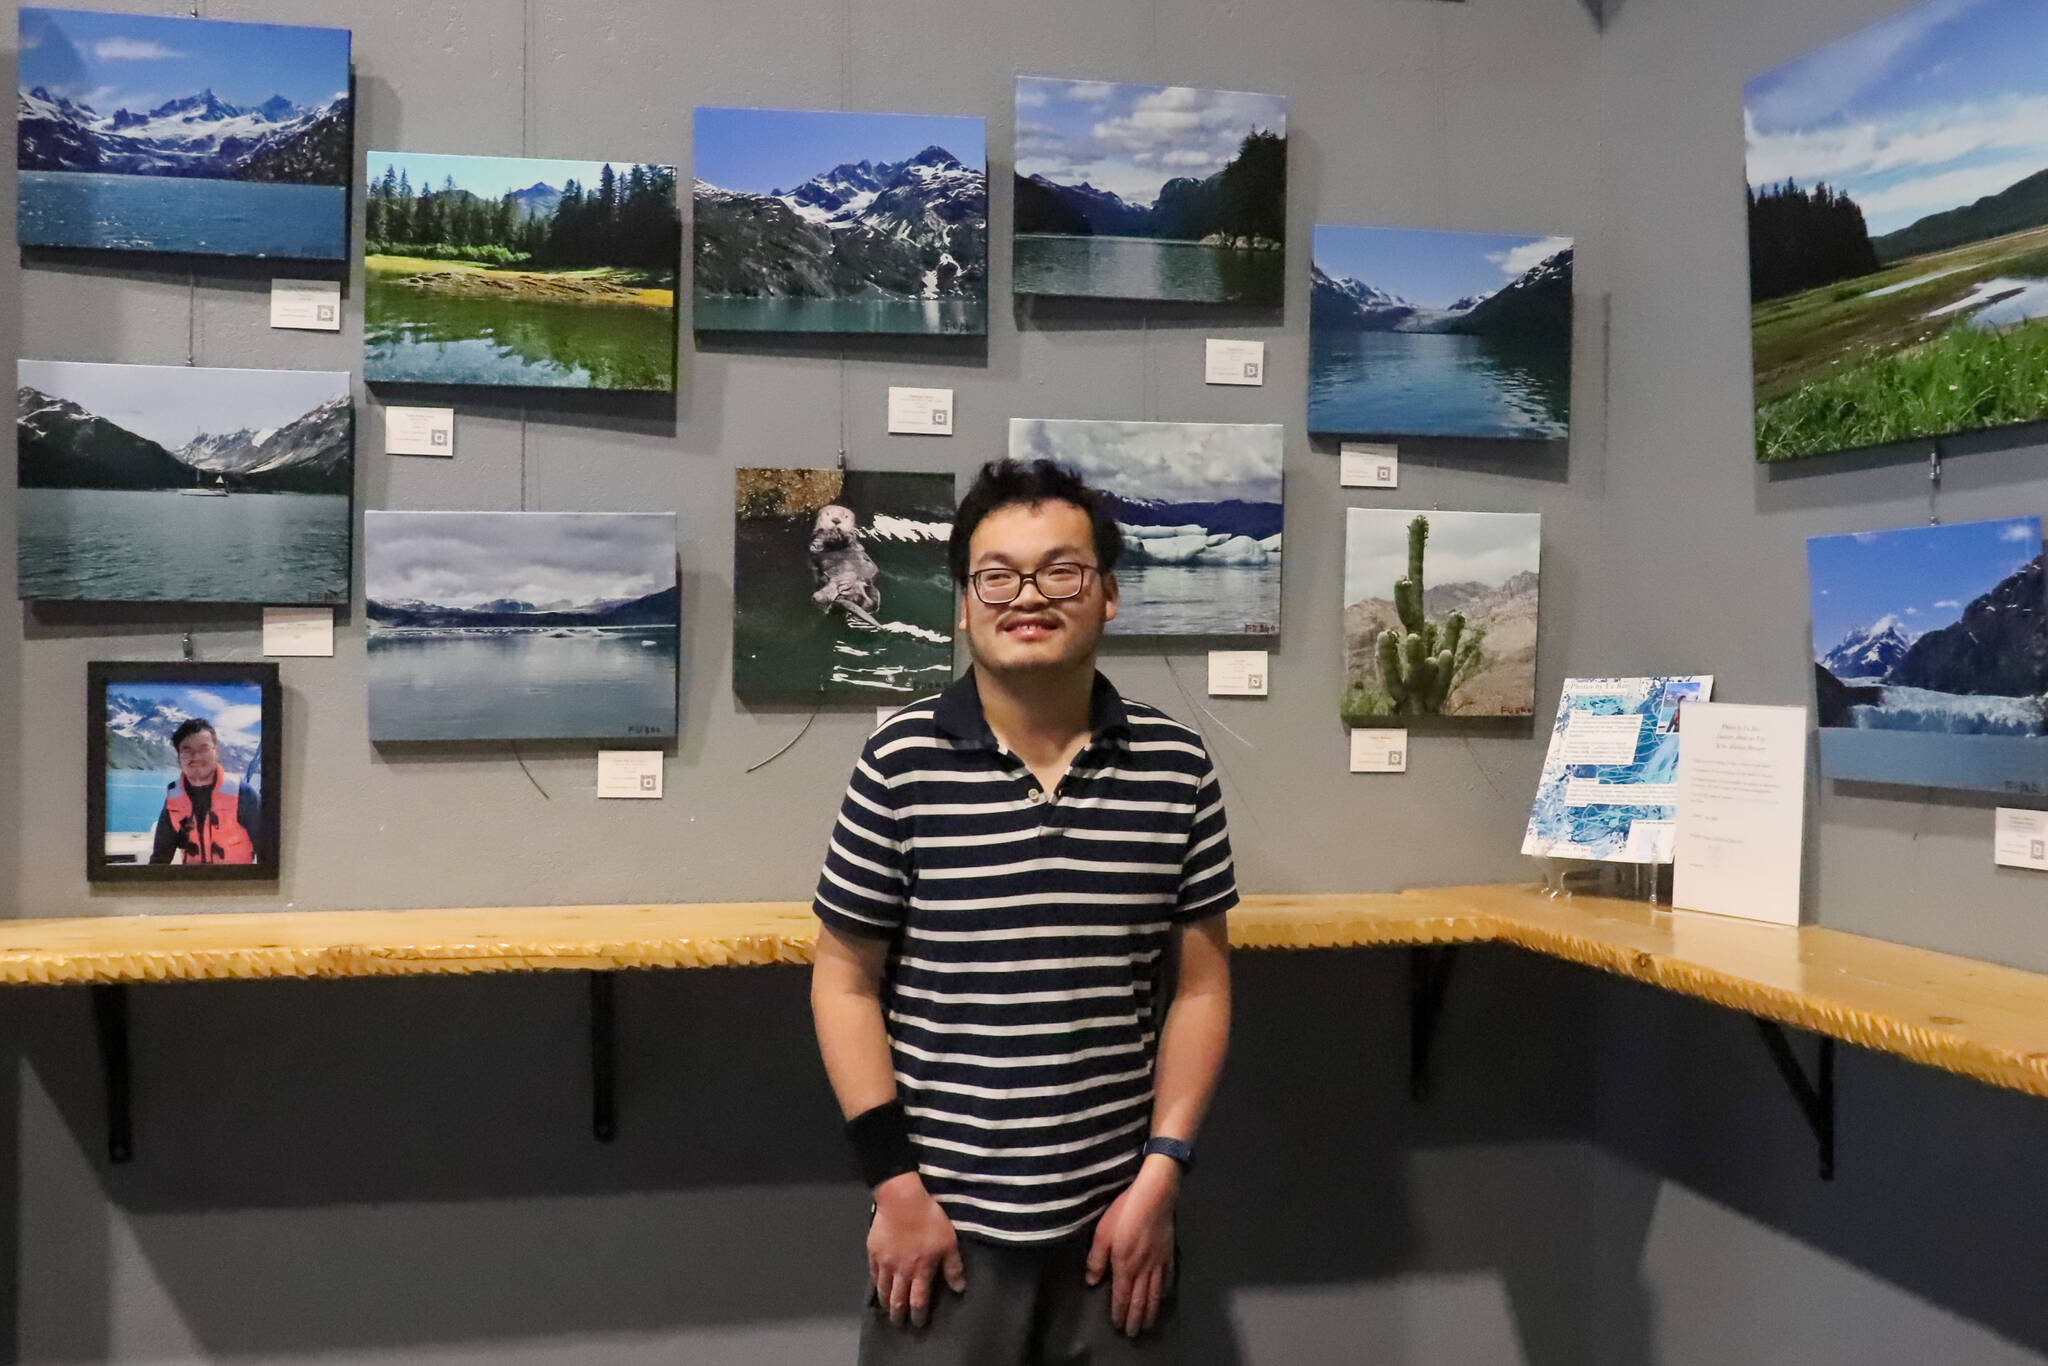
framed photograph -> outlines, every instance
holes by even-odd
[[[1283,96],[1201,88],[1020,77],[1015,82],[1013,291],[1020,294],[1280,308],[1284,291],[1287,100]]]
[[[694,122],[693,321],[695,331],[947,335],[987,334],[987,190],[985,125],[980,117],[712,107],[699,107]]]
[[[555,739],[661,738],[676,735],[680,616],[676,516],[672,513],[372,511],[364,516],[369,734],[372,742]]]
[[[1109,634],[1146,637],[1275,636],[1280,630],[1283,529],[1283,428],[1277,424],[1229,424],[1012,418],[1009,429],[1009,454],[1020,461],[1047,458],[1072,470],[1106,496],[1125,543],[1115,574],[1120,591],[1118,616],[1108,625]]]
[[[139,881],[275,880],[278,876],[280,790],[281,690],[276,663],[94,662],[87,664],[87,879],[102,882]]]
[[[498,387],[674,392],[677,372],[676,292],[681,236],[674,167],[654,164],[372,151],[367,154],[364,377],[367,382]]]
[[[1574,245],[1572,238],[1367,227],[1316,226],[1311,273],[1309,428],[1311,435],[1561,441],[1569,437]]]
[[[18,238],[20,246],[332,261],[346,261],[353,145],[349,31],[157,15],[25,7],[18,12]]]
[[[27,601],[347,604],[350,594],[354,444],[350,376],[344,372],[254,370],[21,360],[17,393],[18,593]]]

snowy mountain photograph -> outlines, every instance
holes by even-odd
[[[102,723],[94,750],[100,761],[90,778],[101,815],[99,857],[89,867],[158,864],[198,869],[201,862],[164,822],[166,799],[180,781],[180,756],[173,739],[195,719],[211,727],[216,789],[224,782],[235,798],[234,821],[251,837],[248,862],[261,863],[275,852],[262,798],[265,791],[263,729],[266,685],[275,690],[275,665],[241,666],[230,676],[197,678],[188,664],[95,664],[89,673]]]
[[[368,154],[365,229],[365,378],[368,382],[674,392],[677,372],[676,288],[681,234],[673,167],[650,164],[372,151]]]
[[[675,514],[618,513],[369,511],[364,521],[369,732],[372,742],[660,737],[676,734],[680,607]]]
[[[985,123],[978,117],[714,107],[695,109],[693,205],[694,329],[699,332],[863,333],[978,336],[987,334],[987,188]]]
[[[1815,690],[1823,775],[1864,781],[2040,794],[2048,792],[2048,585],[2044,585],[2042,523],[2037,516],[1810,538],[1808,556]]]
[[[1104,298],[1279,308],[1283,298],[1287,99],[1280,96],[1225,90],[1020,77],[1015,80],[1015,126],[1013,290],[1016,294]]]
[[[316,260],[346,260],[353,124],[348,30],[30,7],[18,11],[18,235],[21,246]]]
[[[1320,225],[1314,227],[1310,309],[1309,431],[1317,435],[1555,441],[1569,438],[1574,245],[1571,238]]]
[[[1019,461],[1046,458],[1068,467],[1108,497],[1125,544],[1115,575],[1120,590],[1118,614],[1107,628],[1111,634],[1168,637],[1241,635],[1271,636],[1280,630],[1283,529],[1282,427],[1276,424],[1226,424],[1012,418],[1008,454]]]
[[[350,377],[344,372],[254,370],[20,360],[17,396],[18,578],[22,600],[319,604],[347,603],[349,597],[354,441]]]

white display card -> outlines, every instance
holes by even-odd
[[[2032,809],[1996,808],[1994,848],[1994,861],[1996,865],[2048,872],[2048,812]]]
[[[1653,719],[1639,713],[1601,715],[1581,711],[1570,714],[1560,746],[1559,759],[1565,764],[1627,765],[1635,761],[1644,726]]]
[[[1399,477],[1398,447],[1390,444],[1342,443],[1340,447],[1340,485],[1344,487],[1372,487],[1392,489],[1398,487]]]
[[[1252,650],[1248,651],[1209,651],[1208,693],[1213,696],[1250,696],[1261,697],[1269,695],[1269,655],[1267,651]]]
[[[386,454],[448,457],[454,456],[454,408],[386,407],[385,412],[386,434]]]
[[[602,750],[597,753],[597,794],[600,799],[660,799],[663,795],[663,752],[659,750]]]
[[[954,432],[954,391],[949,388],[913,388],[892,386],[888,392],[888,434],[953,436]]]
[[[1805,708],[1686,702],[1678,758],[1673,904],[1677,907],[1793,926],[1800,920],[1800,886],[1808,728]]]
[[[1210,338],[1206,341],[1204,378],[1206,384],[1223,385],[1259,386],[1264,384],[1264,342],[1257,341]]]
[[[277,278],[272,281],[270,305],[270,324],[271,328],[336,331],[341,328],[341,287],[339,282]]]
[[[1408,730],[1401,729],[1353,728],[1350,733],[1350,771],[1354,773],[1403,773],[1407,772]]]
[[[267,607],[263,608],[262,653],[267,656],[330,657],[334,655],[334,608],[317,607]]]

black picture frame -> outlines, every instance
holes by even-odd
[[[281,804],[282,688],[275,662],[89,661],[86,695],[86,880],[104,883],[148,882],[275,881],[279,875]],[[257,814],[243,829],[254,856],[248,862],[182,862],[154,863],[130,831],[128,851],[111,852],[108,825],[109,799],[110,693],[137,686],[212,689],[228,686],[258,689],[260,710],[254,756],[244,762],[241,776],[227,775],[236,783],[237,815]],[[131,756],[138,745],[156,746],[167,742],[167,736],[157,735],[167,717],[140,716],[124,722],[119,750]],[[222,718],[216,713],[199,717],[211,723]]]

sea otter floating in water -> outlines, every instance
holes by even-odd
[[[845,506],[834,504],[823,507],[816,516],[809,546],[810,563],[819,586],[811,599],[829,612],[835,606],[844,610],[849,617],[878,629],[881,595],[875,583],[880,569],[862,545],[854,512]]]

